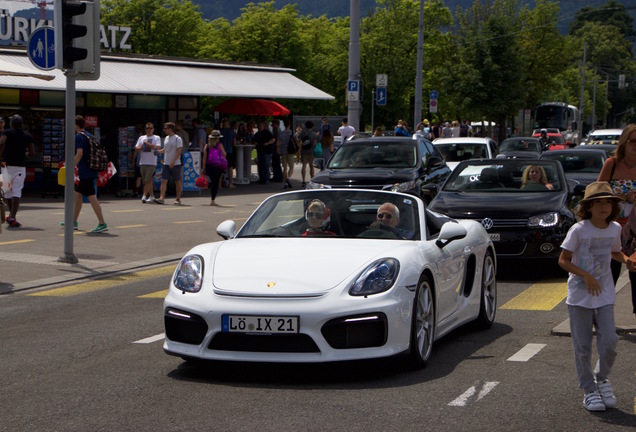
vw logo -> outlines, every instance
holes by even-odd
[[[492,228],[494,224],[491,218],[485,218],[483,220],[482,218],[481,225],[487,230],[488,230]]]

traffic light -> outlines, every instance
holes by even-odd
[[[71,70],[78,73],[77,79],[99,79],[100,47],[100,9],[99,0],[56,0],[54,7],[55,48],[56,68],[64,70]]]

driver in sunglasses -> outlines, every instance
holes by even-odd
[[[405,230],[398,227],[400,220],[398,207],[392,203],[386,202],[379,207],[376,214],[376,220],[367,228],[372,229],[382,229],[391,232],[397,239],[409,239],[413,238],[414,233],[410,231]]]

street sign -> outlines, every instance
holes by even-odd
[[[438,91],[434,90],[433,89],[430,93],[430,99],[433,100],[439,99],[438,98]]]
[[[28,42],[28,56],[33,65],[42,70],[51,70],[55,68],[55,55],[54,32],[53,27],[40,27],[31,33]]]
[[[359,101],[359,81],[357,80],[349,80],[347,86],[347,100],[352,102]]]
[[[429,104],[429,112],[432,113],[437,113],[438,109],[437,99],[430,99]]]
[[[376,99],[376,105],[381,106],[385,106],[387,103],[387,91],[386,87],[379,87],[377,88]]]
[[[388,85],[388,74],[376,74],[376,87],[387,87]]]

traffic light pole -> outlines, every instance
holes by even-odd
[[[64,254],[58,258],[59,262],[71,263],[74,264],[78,262],[78,258],[74,255],[73,249],[74,243],[73,233],[74,229],[74,197],[75,149],[75,129],[76,95],[76,81],[77,73],[73,70],[65,71],[66,79],[65,112],[64,134],[65,146],[65,168],[66,166],[64,194],[65,198],[64,209]]]

